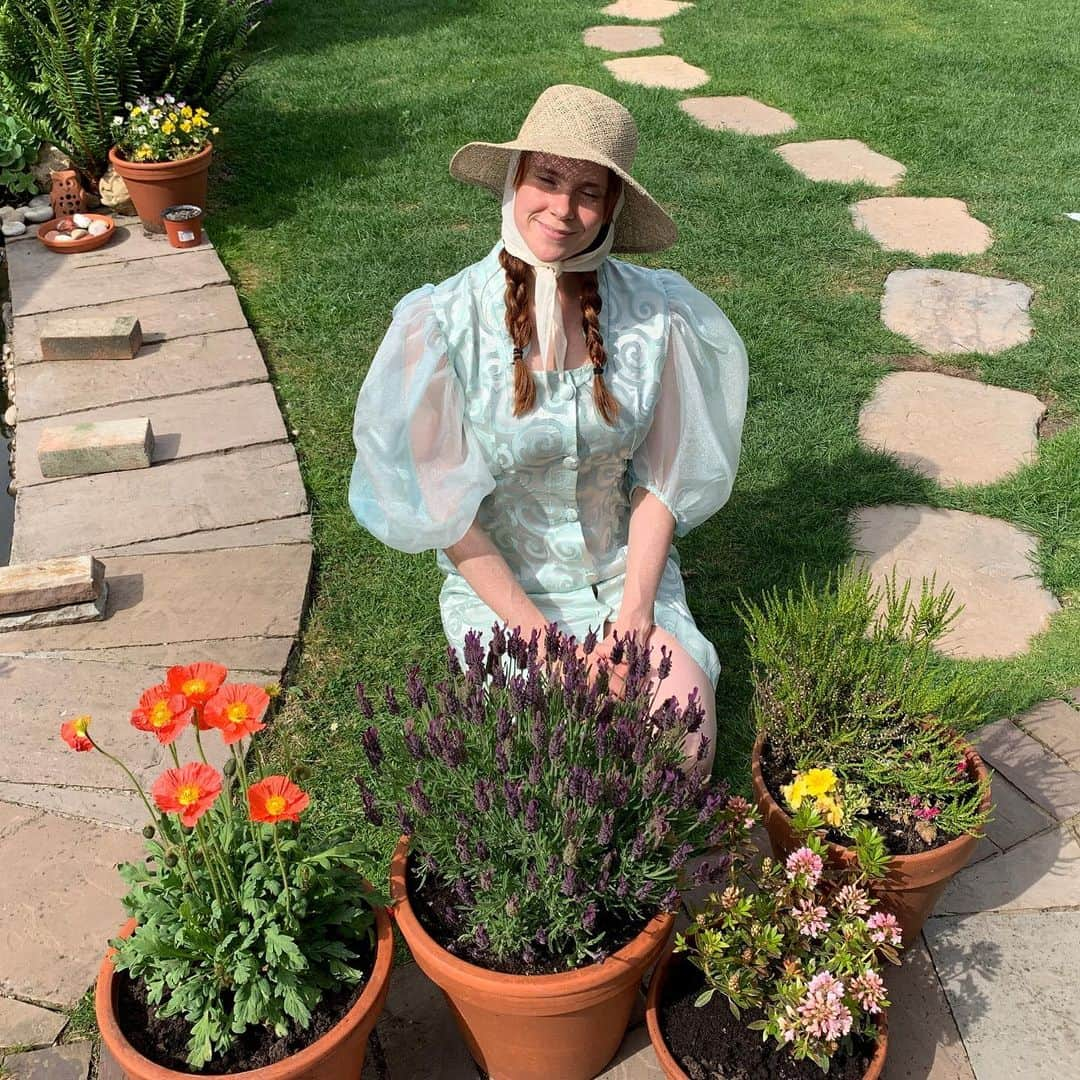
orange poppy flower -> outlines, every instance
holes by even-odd
[[[207,703],[204,710],[204,720],[208,726],[220,729],[227,745],[266,727],[262,720],[270,701],[269,697],[261,687],[251,684],[233,684],[222,686]]]
[[[228,673],[227,669],[221,665],[210,662],[198,662],[193,664],[171,667],[166,674],[166,684],[173,693],[183,694],[190,705],[197,709],[195,720],[200,730],[208,730],[210,726],[203,717],[202,710],[208,701],[219,689],[227,677]]]
[[[90,715],[83,715],[61,725],[61,736],[68,745],[75,751],[82,752],[93,749],[93,744],[87,735],[87,730],[91,720]]]
[[[213,767],[201,762],[190,762],[178,768],[169,769],[159,777],[152,787],[152,795],[157,806],[164,812],[178,814],[183,825],[190,828],[212,805],[222,791],[222,777]]]
[[[183,695],[172,692],[166,684],[160,684],[146,691],[141,695],[138,707],[131,712],[131,723],[136,729],[154,733],[161,744],[166,745],[174,741],[182,730],[189,724],[192,718],[193,710]]]
[[[310,797],[284,775],[275,775],[266,778],[251,786],[248,791],[248,798],[250,817],[254,821],[273,825],[282,820],[299,821],[299,816],[309,805]]]

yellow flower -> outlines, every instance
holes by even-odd
[[[185,120],[180,123],[180,130],[185,133],[190,133],[192,126],[190,121]]]
[[[219,127],[212,127],[211,131],[215,135],[219,133],[220,129]]]
[[[838,826],[842,823],[843,815],[840,805],[833,798],[827,795],[822,795],[817,797],[816,802],[816,808],[826,822],[831,825]]]
[[[785,800],[793,810],[797,810],[808,794],[806,789],[804,777],[798,773],[792,783],[781,787],[781,792]]]
[[[193,116],[193,112],[190,106],[185,105],[180,111],[182,116],[186,118],[190,118]]]
[[[169,112],[168,119],[175,124],[179,119],[177,112]]]
[[[204,117],[208,116],[208,112],[203,108],[199,108],[195,110],[195,115],[199,117]]]
[[[130,114],[132,118],[136,117],[141,114],[142,110],[139,106],[134,106],[132,109]]]
[[[161,126],[162,133],[166,135],[172,134],[175,129],[175,125],[172,121],[166,120]]]
[[[830,768],[808,770],[802,777],[807,794],[812,797],[817,798],[826,794],[836,788],[838,780],[834,772]]]

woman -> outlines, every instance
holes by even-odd
[[[608,654],[616,638],[632,633],[672,655],[672,670],[663,691],[685,703],[696,688],[707,719],[686,753],[711,766],[715,735],[714,687],[720,668],[715,649],[697,628],[687,605],[673,540],[705,520],[728,500],[738,460],[746,393],[746,355],[739,336],[716,305],[675,272],[652,270],[609,258],[609,252],[663,251],[677,238],[674,223],[629,172],[638,144],[633,118],[618,102],[580,86],[555,86],[542,93],[512,143],[468,143],[450,162],[453,176],[502,194],[502,238],[487,257],[437,286],[426,285],[401,300],[358,397],[354,431],[357,453],[349,494],[355,517],[381,541],[407,553],[439,548],[438,563],[447,576],[439,601],[447,639],[459,649],[470,628],[486,635],[497,620],[528,633],[553,621],[582,640],[590,628],[603,638],[593,657]]]

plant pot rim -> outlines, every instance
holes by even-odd
[[[673,948],[669,946],[660,958],[650,980],[646,1002],[646,1024],[653,1049],[668,1080],[689,1080],[689,1076],[683,1070],[667,1045],[660,1023],[660,997],[673,957]],[[879,1031],[875,1052],[864,1074],[864,1078],[879,1076],[883,1068],[888,1046],[888,1021],[887,1011],[880,1014],[878,1023]]]
[[[484,993],[503,996],[509,1009],[527,1003],[530,1013],[536,1012],[537,999],[548,996],[565,1000],[588,997],[621,979],[638,978],[643,958],[659,953],[668,940],[675,921],[675,914],[661,913],[653,917],[631,941],[604,960],[565,972],[525,975],[497,972],[458,958],[442,947],[422,926],[412,909],[406,886],[406,870],[410,837],[405,834],[399,838],[391,863],[391,890],[393,917],[420,965],[437,984],[442,977],[477,987],[482,985]],[[573,1008],[581,1007],[580,1002],[574,1002]]]
[[[133,1047],[122,1032],[115,1015],[116,973],[112,961],[115,950],[109,949],[100,967],[95,992],[95,1013],[101,1037],[123,1071],[126,1067],[123,1060],[136,1061],[145,1080],[172,1080],[195,1076],[211,1080],[278,1080],[283,1076],[308,1075],[335,1048],[376,1004],[390,975],[394,953],[392,923],[385,908],[377,906],[374,910],[376,922],[375,958],[372,970],[358,999],[333,1027],[314,1042],[279,1062],[253,1069],[223,1074],[179,1072],[153,1062]],[[118,936],[128,938],[138,923],[132,917],[122,927]]]
[[[943,844],[924,852],[905,854],[894,854],[889,856],[890,862],[902,860],[905,866],[914,867],[940,860],[943,853],[948,852],[963,844],[972,844],[980,838],[976,834],[963,833]],[[761,770],[761,753],[766,740],[766,732],[761,729],[756,736],[751,757],[751,770],[754,787],[761,793],[762,800],[790,823],[792,818],[776,801],[764,780]],[[962,744],[964,756],[980,781],[988,776],[988,769],[978,752],[970,742],[953,732],[956,737]],[[826,840],[825,844],[830,851],[850,858],[854,857],[854,847]],[[990,791],[987,787],[982,800],[982,811],[988,812],[991,805]]]
[[[122,157],[115,146],[109,147],[108,158],[116,172],[123,176],[127,174],[133,177],[160,175],[164,171],[175,171],[184,173],[198,171],[213,152],[213,143],[209,139],[201,151],[184,158],[161,162],[135,162]],[[190,168],[194,163],[197,168]]]

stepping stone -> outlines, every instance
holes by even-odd
[[[9,565],[0,569],[0,614],[5,615],[13,613],[63,607],[71,604],[92,601],[100,594],[104,576],[104,566],[94,558],[83,555],[37,563]]]
[[[63,314],[73,317],[84,314],[117,316],[133,312],[139,317],[143,333],[143,346],[138,357],[121,365],[92,365],[99,372],[119,371],[125,374],[139,370],[139,363],[149,358],[155,358],[162,384],[161,394],[170,393],[171,367],[183,365],[183,355],[177,355],[175,365],[171,361],[174,355],[164,350],[155,351],[148,346],[181,338],[230,330],[247,331],[248,326],[236,293],[230,284],[221,284],[171,295],[141,297],[133,301],[119,300],[90,307],[69,307]],[[14,359],[17,367],[42,362],[39,336],[49,322],[57,317],[54,312],[16,316],[13,339]],[[73,370],[80,370],[80,361],[70,361]]]
[[[710,77],[704,70],[689,64],[681,58],[671,55],[650,55],[641,57],[629,57],[604,61],[604,65],[619,81],[649,87],[656,87],[680,90],[691,89],[707,83]]]
[[[932,918],[926,926],[927,941],[976,1076],[981,1080],[1055,1080],[1080,1075],[1080,1025],[1076,1005],[1076,973],[1080,963],[1080,911],[974,915],[963,918]]]
[[[145,806],[135,791],[113,791],[101,789],[37,784],[15,784],[0,780],[0,801],[25,807],[51,811],[67,817],[135,831],[141,830],[148,820]],[[154,771],[154,778],[160,772],[160,768]]]
[[[38,812],[0,840],[0,865],[19,868],[19,872],[0,875],[0,954],[5,958],[0,973],[0,991],[66,1007],[75,1005],[93,981],[110,937],[115,934],[126,918],[120,900],[126,888],[116,871],[116,863],[142,858],[142,837],[87,822],[74,823],[56,815]],[[9,809],[0,805],[0,822]],[[10,1057],[4,1064],[10,1069],[13,1063]]]
[[[153,469],[106,473],[23,488],[17,498],[11,560],[16,563],[84,552],[89,536],[94,538],[93,549],[114,547],[197,532],[296,516],[307,512],[306,495],[293,448],[284,442],[162,463]]]
[[[294,517],[223,529],[203,531],[186,535],[116,547],[97,552],[100,557],[127,555],[140,555],[189,552],[265,546],[283,544],[309,543],[311,539],[311,517],[305,514]]]
[[[154,399],[139,404],[138,411],[148,417],[155,434],[150,459],[155,465],[241,447],[286,441],[288,437],[272,386],[267,381],[249,385]],[[62,418],[66,425],[102,424],[115,422],[133,413],[133,405],[120,404],[103,408],[68,414]],[[36,484],[51,482],[57,478],[43,475],[33,457],[17,451],[15,466],[15,482],[20,490]],[[22,446],[31,448],[56,419],[31,421],[21,420],[19,431]]]
[[[892,1006],[888,1014],[888,1052],[882,1080],[976,1080],[925,942],[921,936],[902,953],[902,967],[886,966],[885,977]]]
[[[859,436],[865,446],[886,451],[908,467],[937,481],[941,486],[991,484],[1035,459],[1038,440],[1037,423],[1046,410],[1042,402],[1032,395],[937,373],[900,371],[887,374],[860,413]]]
[[[674,0],[619,0],[602,9],[601,14],[611,17],[626,18],[641,21],[659,21],[677,14],[684,9],[694,7],[693,3]]]
[[[583,40],[585,45],[611,52],[631,52],[661,46],[663,42],[661,31],[655,27],[633,26],[595,26],[584,31]]]
[[[142,342],[142,332],[138,317],[128,314],[117,316],[89,316],[52,318],[39,337],[43,360],[88,360],[131,359],[137,354]]]
[[[883,188],[893,187],[905,174],[906,168],[900,163],[872,150],[861,141],[853,139],[838,139],[785,144],[776,148],[776,152],[795,169],[811,180],[845,183],[861,182]]]
[[[1039,583],[1035,559],[1037,538],[1002,520],[965,512],[914,505],[888,505],[858,509],[851,515],[858,562],[865,566],[880,586],[895,572],[898,582],[910,579],[916,596],[922,580],[936,576],[937,588],[950,584],[963,608],[940,645],[945,653],[960,658],[1005,658],[1026,652],[1031,637],[1047,628],[1050,616],[1061,608],[1056,598]]]
[[[1008,850],[1030,837],[1048,829],[1055,824],[1054,819],[1027,797],[999,771],[995,771],[992,780],[991,796],[994,808],[992,818],[985,827],[985,838],[996,852]]]
[[[597,1078],[597,1080],[664,1080],[664,1072],[660,1065],[652,1046],[647,1029],[643,1023],[629,1029],[616,1057]]]
[[[1013,911],[1080,906],[1080,842],[1070,829],[1063,827],[1028,838],[1008,851],[964,868],[952,879],[936,906],[937,914],[968,914],[986,911]]]
[[[59,1035],[68,1022],[68,1018],[64,1013],[54,1012],[7,997],[0,997],[0,1050],[13,1047],[33,1047],[50,1045]]]
[[[680,102],[680,108],[710,130],[724,130],[746,135],[773,135],[797,129],[796,120],[785,112],[745,96],[689,97]]]
[[[1018,725],[1070,765],[1074,770],[1080,770],[1080,687],[1067,692],[1067,700],[1055,699],[1041,703],[1017,718]]]
[[[870,234],[884,250],[909,252],[922,256],[944,253],[959,254],[976,254],[987,250],[993,241],[987,225],[970,216],[964,201],[950,198],[876,197],[859,201],[851,209],[854,225],[859,229]]]
[[[83,1041],[7,1057],[3,1062],[4,1076],[13,1080],[86,1080],[89,1074],[92,1054],[92,1042]]]
[[[43,427],[37,442],[37,461],[42,478],[65,478],[118,471],[150,468],[154,446],[154,434],[148,417],[138,417]]]
[[[928,352],[937,354],[996,353],[1028,342],[1034,333],[1028,310],[1033,291],[1023,283],[960,272],[931,269],[907,269],[891,272],[886,280],[882,306],[882,320],[888,328],[905,336]]]
[[[1080,812],[1080,772],[1072,768],[1007,717],[984,728],[978,734],[976,744],[981,755],[995,770],[1001,773],[1027,797],[1060,822]]]

